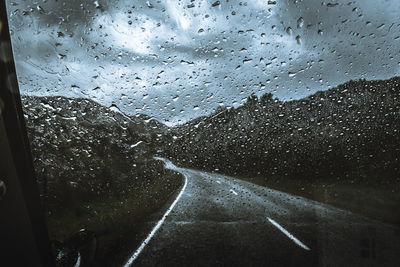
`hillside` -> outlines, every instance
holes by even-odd
[[[182,184],[182,176],[164,168],[162,163],[153,159],[152,154],[154,139],[167,129],[162,124],[145,116],[129,117],[123,114],[115,107],[107,108],[87,99],[71,99],[63,97],[42,97],[22,96],[22,102],[33,156],[36,175],[40,187],[41,197],[45,210],[51,238],[61,241],[83,228],[95,231],[100,236],[98,265],[111,266],[118,263],[117,256],[122,258],[134,250],[136,241],[140,241],[139,231],[140,223],[148,216],[159,209]]]
[[[210,115],[171,129],[161,147],[165,148],[162,154],[174,160],[183,166],[218,172],[248,179],[254,182],[346,207],[346,202],[362,197],[368,198],[368,194],[382,205],[375,209],[386,211],[386,205],[398,206],[400,186],[400,77],[382,81],[351,81],[329,90],[318,92],[308,97],[298,100],[284,102],[274,98],[271,94],[263,95],[260,99],[253,95],[248,98],[246,104],[236,109],[226,109],[220,108]],[[389,213],[375,216],[389,221],[394,217],[400,222],[399,218]],[[370,204],[362,202],[351,207],[358,211]],[[364,188],[371,191],[358,194]],[[339,187],[349,192],[338,192]],[[385,194],[394,198],[387,200]],[[380,192],[372,192],[372,188]]]

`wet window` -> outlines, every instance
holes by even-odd
[[[400,137],[400,2],[393,0],[379,1],[231,0],[133,1],[129,0],[67,1],[55,0],[7,2],[14,56],[24,112],[44,214],[58,266],[399,266]]]

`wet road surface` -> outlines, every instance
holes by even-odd
[[[167,160],[163,159],[167,168],[181,172],[185,177],[185,184],[173,202],[168,205],[161,220],[149,222],[154,225],[153,230],[128,261],[126,265],[139,266],[400,266],[400,245],[398,228],[368,219],[362,216],[334,207],[225,176],[177,167]]]

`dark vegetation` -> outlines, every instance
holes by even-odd
[[[272,94],[266,94],[259,98],[253,95],[248,98],[246,104],[237,108],[219,108],[210,116],[199,118],[170,130],[160,147],[164,147],[163,155],[175,160],[179,165],[209,171],[213,171],[246,179],[259,184],[333,204],[348,209],[391,223],[400,224],[400,216],[398,212],[400,198],[400,78],[396,77],[389,80],[379,81],[351,81],[330,90],[318,92],[303,99],[284,102],[273,98]]]
[[[40,187],[41,197],[46,214],[49,232],[52,239],[62,241],[83,228],[93,231],[98,235],[99,243],[95,266],[113,266],[121,263],[134,249],[141,237],[139,233],[145,219],[158,210],[167,202],[169,198],[182,184],[182,175],[163,168],[163,163],[152,159],[154,140],[165,131],[165,126],[145,116],[128,117],[114,110],[99,105],[92,101],[83,99],[70,99],[62,97],[31,97],[23,96],[23,101],[28,133],[30,139],[36,175]]]

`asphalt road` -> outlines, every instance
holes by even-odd
[[[126,264],[136,266],[400,266],[400,234],[397,228],[376,221],[370,220],[362,216],[324,204],[263,187],[229,177],[174,166],[171,162],[165,160],[166,167],[182,173],[185,177],[185,185],[173,203],[169,203],[161,220],[149,222],[154,225],[153,230]]]

